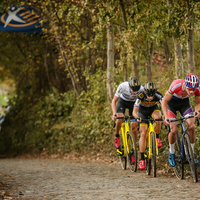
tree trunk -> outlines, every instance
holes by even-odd
[[[166,35],[165,37],[165,41],[163,47],[164,45],[164,49],[167,66],[168,65],[170,64],[170,54],[167,40]]]
[[[57,33],[55,24],[53,24],[54,26],[55,33],[56,39],[58,43],[62,57],[66,68],[66,70],[67,68],[71,79],[74,90],[77,96],[79,96],[81,93],[80,87],[77,87],[73,74],[71,71],[70,67],[67,63],[66,54],[65,56],[64,48],[62,44],[62,43],[58,37],[58,34]]]
[[[149,54],[147,62],[147,81],[152,81],[152,63],[153,49],[153,42],[150,43],[150,48],[148,48],[149,52]]]
[[[190,73],[196,73],[195,65],[194,54],[194,28],[193,23],[190,22],[190,23],[187,30],[188,30],[187,47],[187,51],[188,65]],[[190,21],[193,19],[193,7],[192,9],[190,0],[187,0],[188,17]]]
[[[114,95],[114,86],[113,88],[114,82],[114,50],[114,30],[112,25],[107,25],[107,98],[108,102],[112,102],[111,101]]]
[[[137,77],[138,79],[139,77],[139,65],[140,61],[139,56],[137,59],[136,56],[133,56],[132,61],[131,59],[132,68],[133,76]]]
[[[124,6],[123,0],[120,0],[120,5],[121,11],[123,22],[127,30],[127,21],[126,14]]]
[[[124,79],[124,81],[127,81],[128,80],[128,76],[127,63],[127,55],[126,50],[122,36],[121,27],[122,26],[118,26],[120,36],[121,42],[121,46],[120,59],[123,65]]]
[[[182,70],[182,76],[185,77],[186,75],[186,73],[185,64],[186,66],[185,62],[184,49],[182,47],[182,55],[183,59]]]
[[[177,37],[175,36],[173,36],[174,43],[174,47],[175,53],[174,51],[175,55],[175,77],[178,78],[179,78],[180,73],[182,68],[183,62],[182,62],[183,60],[181,46],[180,42],[179,42]]]

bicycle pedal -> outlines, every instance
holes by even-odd
[[[117,150],[117,155],[122,156],[123,153],[118,149]]]

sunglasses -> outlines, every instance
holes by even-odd
[[[147,97],[154,97],[154,95],[147,95]]]
[[[133,91],[130,87],[130,91],[133,93],[137,93],[139,91]]]
[[[196,89],[192,89],[188,87],[186,88],[190,91],[194,91],[192,92],[196,91]]]

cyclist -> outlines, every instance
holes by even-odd
[[[140,150],[141,158],[139,165],[139,169],[143,170],[144,168],[145,170],[145,160],[144,153],[146,149],[146,142],[148,125],[146,121],[142,121],[142,119],[146,119],[150,117],[154,119],[160,119],[161,117],[161,112],[158,107],[157,102],[161,103],[163,96],[160,92],[157,91],[157,85],[153,82],[147,82],[144,87],[144,91],[140,92],[137,97],[135,104],[134,103],[133,116],[136,118],[140,117],[140,121],[139,119],[136,121],[140,122],[140,133],[139,146]],[[162,144],[159,135],[161,127],[161,122],[157,120],[154,124],[156,134],[156,138],[158,147],[162,147]]]
[[[196,74],[192,73],[190,73],[184,78],[186,79],[178,79],[173,81],[163,99],[162,104],[162,108],[164,116],[164,124],[166,125],[170,125],[170,130],[171,130],[168,136],[169,144],[169,153],[168,160],[171,166],[174,167],[176,163],[175,162],[175,151],[174,147],[176,139],[176,135],[177,129],[176,122],[170,123],[170,119],[176,119],[176,113],[178,110],[183,117],[190,116],[198,117],[200,116],[199,112],[200,108],[200,96],[199,79]],[[191,141],[191,145],[194,153],[195,128],[194,123],[195,123],[195,119],[194,118],[190,118],[186,120],[188,128],[188,132],[190,136]],[[194,113],[188,97],[196,95],[195,96],[195,111]],[[195,164],[198,164],[199,162],[197,159],[195,153]]]
[[[128,82],[124,82],[119,85],[112,101],[112,112],[113,110],[112,120],[116,119],[115,118],[115,114],[118,117],[123,117],[125,112],[126,107],[128,110],[129,108],[129,115],[132,116],[133,106],[138,93],[142,91],[143,91],[143,87],[140,82],[138,78],[134,77],[132,77]],[[120,147],[119,132],[121,128],[121,124],[123,123],[123,119],[117,119],[115,129],[116,132],[115,137],[115,147],[118,148]],[[134,118],[131,121],[131,130],[135,138],[136,140],[137,138],[137,123]]]

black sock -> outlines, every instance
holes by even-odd
[[[159,138],[159,134],[156,134],[156,138]]]
[[[115,137],[119,137],[119,134],[115,134]]]
[[[141,156],[141,160],[145,160],[144,153],[141,153],[140,151]]]

